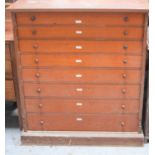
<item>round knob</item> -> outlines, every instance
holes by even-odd
[[[42,108],[43,105],[41,104],[39,104],[39,108]]]
[[[32,34],[35,35],[37,34],[37,31],[36,30],[32,30]]]
[[[126,16],[123,18],[126,23],[129,19],[128,16]]]
[[[37,93],[41,93],[41,89],[39,87],[37,90]]]
[[[33,47],[35,49],[37,49],[39,46],[36,44],[34,44]]]
[[[126,37],[128,35],[128,31],[124,31],[123,33]]]
[[[43,125],[44,123],[44,121],[40,121],[40,124]]]
[[[128,48],[128,45],[124,45],[123,48],[125,50],[129,49]]]
[[[39,59],[37,57],[35,60],[35,63],[39,63]]]
[[[125,64],[127,64],[128,60],[127,62],[127,59],[124,59],[123,62]]]
[[[35,21],[36,19],[36,17],[35,16],[31,16],[31,21]]]
[[[122,89],[122,93],[125,94],[126,93],[126,89]]]
[[[39,78],[41,76],[39,75],[41,74],[37,73],[35,74],[36,78]]]
[[[122,103],[121,107],[124,111],[125,108],[125,105],[123,104]]]
[[[121,125],[122,127],[126,125],[125,124],[122,120]]]
[[[124,73],[123,75],[122,73],[122,77],[125,79],[127,76],[128,75]]]

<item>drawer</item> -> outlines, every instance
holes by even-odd
[[[47,113],[90,113],[138,113],[139,111],[139,100],[104,100],[96,99],[98,100],[78,99],[55,99],[44,98],[40,99],[25,99],[25,102],[24,102],[26,110],[29,113],[40,113],[38,112]]]
[[[128,98],[139,99],[140,91],[140,85],[105,85],[77,84],[58,84],[42,83],[38,84],[34,83],[24,83],[24,92],[25,96],[31,96],[40,97],[38,96],[45,97],[61,97],[80,98],[78,97],[85,98],[114,98],[123,99]]]
[[[81,39],[79,38],[105,39],[113,39],[118,40],[123,39],[121,40],[130,39],[142,40],[143,36],[143,28],[137,27],[92,27],[74,26],[19,26],[18,29],[18,37],[22,39],[27,38],[37,39],[52,38],[63,38],[65,39],[70,38]]]
[[[61,67],[67,66],[72,67],[125,67],[123,68],[129,67],[133,67],[140,68],[141,66],[141,61],[142,57],[141,56],[137,56],[119,55],[113,55],[95,54],[50,54],[52,55],[48,54],[22,54],[21,57],[21,65],[24,66],[32,66],[34,67],[39,66],[46,67],[44,66],[53,67],[51,66],[56,67],[56,66]]]
[[[70,82],[77,83],[119,83],[121,84],[128,83],[132,84],[130,83],[140,84],[141,80],[141,71],[139,70],[118,70],[110,69],[112,70],[94,69],[59,69],[51,68],[53,69],[48,68],[50,69],[22,69],[22,77],[23,81],[35,81],[54,82],[61,82],[72,83]]]
[[[28,12],[24,13],[20,12],[21,13],[16,13],[16,17],[18,25],[23,24],[30,24],[28,25],[35,24],[33,25],[40,24],[48,24],[57,25],[61,24],[82,25],[144,25],[144,14],[140,13],[85,13],[71,13],[67,12],[59,13],[55,12],[49,13],[51,12],[47,13]]]
[[[84,41],[62,40],[19,40],[19,50],[22,52],[42,52],[40,53],[48,52],[52,53],[53,51],[54,53],[61,52],[69,53],[73,52],[76,53],[91,52],[95,52],[114,53],[124,53],[131,54],[129,53],[137,54],[141,54],[142,52],[142,42],[140,41],[90,41],[82,40]]]
[[[107,115],[102,114],[98,115],[90,115],[70,114],[41,114],[43,115],[35,114],[27,114],[28,131],[29,130],[37,130],[56,131],[112,131],[119,132],[123,131],[130,132],[134,132],[138,131],[138,116],[137,114],[129,115],[123,115],[111,114]]]

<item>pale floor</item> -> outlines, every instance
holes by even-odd
[[[95,146],[91,147],[87,146],[24,146],[20,144],[20,131],[19,131],[17,118],[14,114],[14,111],[12,115],[12,113],[8,112],[6,116],[6,155],[148,155],[148,151],[149,145],[147,144],[144,145],[144,147],[99,147]]]

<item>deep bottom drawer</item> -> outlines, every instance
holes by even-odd
[[[64,114],[66,115],[60,114],[40,114],[42,115],[36,114],[28,114],[27,117],[28,126],[28,130],[38,130],[57,131],[108,131],[123,132],[121,131],[130,132],[134,132],[138,131],[138,115],[135,114],[131,115],[109,115],[105,114],[99,115],[89,115],[83,114],[85,115],[73,114]]]

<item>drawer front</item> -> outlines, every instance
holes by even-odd
[[[90,52],[96,52],[115,53],[126,53],[141,54],[142,52],[142,42],[140,41],[81,41],[55,40],[19,40],[19,50],[22,52],[42,52],[40,53],[49,52],[62,52],[69,53],[73,52],[77,53]]]
[[[35,113],[33,112],[40,113],[38,112],[47,113],[90,113],[138,113],[139,111],[139,100],[93,100],[75,99],[25,99],[25,103],[26,111],[29,113]]]
[[[122,132],[120,131],[133,132],[138,131],[138,115],[112,115],[92,115],[66,114],[41,114],[43,115],[35,114],[28,114],[27,117],[28,126],[28,130],[38,130],[57,131],[109,131]]]
[[[138,85],[96,85],[74,84],[56,84],[42,83],[38,84],[32,83],[24,83],[24,92],[25,96],[31,96],[40,97],[38,96],[45,97],[61,97],[80,98],[78,97],[85,98],[118,98],[122,99],[129,98],[138,99],[140,94],[140,86]]]
[[[143,37],[143,28],[135,27],[90,27],[72,26],[26,26],[22,26],[18,27],[18,34],[19,38],[30,38],[34,39],[43,38],[65,38],[63,39],[70,38],[84,38],[103,39],[136,39],[141,40]]]
[[[141,66],[141,56],[114,55],[110,55],[94,54],[52,54],[53,55],[45,54],[36,54],[38,55],[32,54],[23,54],[25,55],[21,55],[21,65],[24,66],[35,66],[33,67],[40,66],[44,67],[47,66],[54,66],[52,67],[60,66],[79,67],[121,67],[135,67],[140,68]]]
[[[66,13],[54,13],[56,12],[48,13],[25,13],[21,13],[21,12],[16,14],[17,19],[17,23],[20,25],[21,24],[44,24],[50,24],[54,25],[65,24],[86,25],[144,25],[144,14],[136,13],[113,13],[115,14],[109,13]]]
[[[94,69],[22,69],[22,77],[23,81],[35,81],[54,82],[61,82],[72,83],[70,82],[79,83],[118,83],[122,84],[127,83],[131,83],[140,84],[141,78],[141,71],[139,70],[112,70]]]

